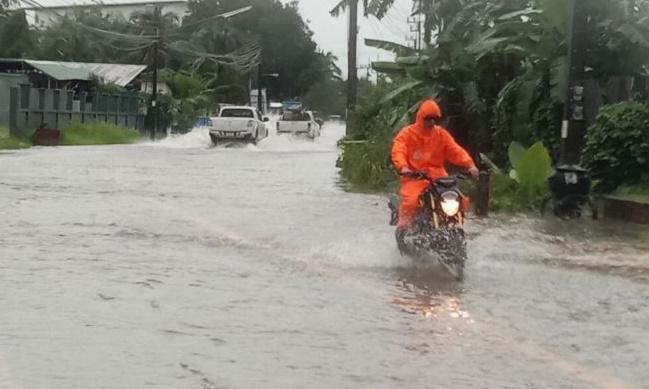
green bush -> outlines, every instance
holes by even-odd
[[[583,155],[583,163],[591,172],[593,179],[598,181],[595,190],[599,192],[609,192],[622,185],[634,185],[641,182],[649,164],[649,110],[643,103],[628,101],[602,107],[593,125],[589,128],[586,138],[586,144]]]
[[[81,123],[77,121],[72,121],[67,126],[64,131],[63,145],[90,145],[134,143],[140,136],[138,132],[134,129],[116,125],[112,123],[102,122],[91,122]]]
[[[541,142],[537,142],[529,148],[526,149],[516,142],[512,142],[509,146],[508,151],[510,162],[512,169],[506,174],[485,156],[481,155],[483,162],[490,167],[491,174],[490,185],[490,202],[489,206],[492,211],[518,212],[523,211],[538,210],[541,201],[547,192],[547,180],[552,171],[552,163],[548,151]]]
[[[384,191],[396,189],[398,185],[398,177],[390,159],[391,140],[387,138],[383,138],[375,141],[364,141],[361,143],[351,143],[341,142],[343,153],[337,162],[337,167],[341,168],[341,176],[344,182],[351,184],[355,189],[377,191]]]
[[[10,136],[10,132],[8,128],[0,126],[0,150],[7,149],[20,149],[27,148],[31,147],[31,143],[29,141],[15,137]]]
[[[380,79],[378,84],[372,86],[368,93],[354,111],[350,112],[346,136],[340,143],[342,154],[336,165],[341,169],[341,176],[346,183],[350,184],[356,189],[378,191],[384,191],[393,190],[398,187],[398,177],[390,159],[392,141],[396,131],[412,119],[415,106],[422,96],[414,91],[405,91],[398,102],[392,101],[386,101],[386,96],[401,84],[398,82],[393,82]]]

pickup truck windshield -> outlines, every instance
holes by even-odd
[[[297,112],[291,111],[289,111],[284,113],[281,120],[286,121],[310,121],[311,119],[308,113]]]
[[[223,109],[221,112],[220,117],[224,117],[245,118],[253,118],[253,111],[248,109]]]

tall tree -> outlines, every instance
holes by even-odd
[[[296,4],[283,4],[276,0],[190,0],[189,5],[190,12],[183,23],[193,23],[226,12],[238,9],[249,4],[253,7],[250,11],[224,22],[225,28],[232,32],[235,40],[248,43],[252,40],[259,42],[261,49],[261,68],[263,74],[278,73],[278,78],[262,77],[262,86],[267,87],[271,98],[276,99],[303,96],[313,84],[321,80],[323,76],[313,71],[318,59],[317,47],[312,38],[312,33],[298,12]],[[251,72],[248,76],[252,84],[256,84],[256,72]]]
[[[169,49],[170,40],[168,34],[179,22],[178,17],[173,13],[169,12],[163,13],[162,7],[158,5],[153,6],[137,11],[131,15],[130,19],[131,25],[135,35],[147,36],[151,38],[144,42],[139,49],[132,48],[133,51],[126,55],[129,62],[146,64],[147,66],[151,67],[156,63],[158,67],[163,68],[169,66],[175,68],[176,70],[180,67],[179,60],[175,61]],[[138,46],[137,42],[132,45]]]
[[[32,33],[28,26],[24,10],[17,10],[8,13],[5,18],[0,28],[0,57],[11,58],[22,58],[29,57],[32,53],[34,49],[34,45]]]

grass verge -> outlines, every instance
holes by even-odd
[[[16,137],[10,136],[8,128],[0,126],[0,150],[15,149],[22,149],[31,147],[31,143],[29,141]]]
[[[72,121],[66,126],[62,145],[92,145],[115,144],[127,144],[136,142],[141,137],[137,130],[105,122],[91,122],[81,123],[76,121]]]

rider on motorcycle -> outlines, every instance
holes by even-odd
[[[417,112],[415,122],[401,129],[394,139],[391,152],[391,157],[393,164],[399,173],[410,173],[418,171],[426,172],[432,178],[444,177],[448,175],[445,169],[445,161],[449,161],[458,166],[467,168],[473,179],[477,179],[479,172],[473,160],[465,149],[457,144],[449,132],[441,126],[442,111],[436,101],[432,99],[427,99],[422,103]],[[430,183],[425,180],[418,180],[401,175],[399,218],[396,231],[397,241],[402,242],[404,234],[411,225],[413,218],[418,206],[419,196]]]

